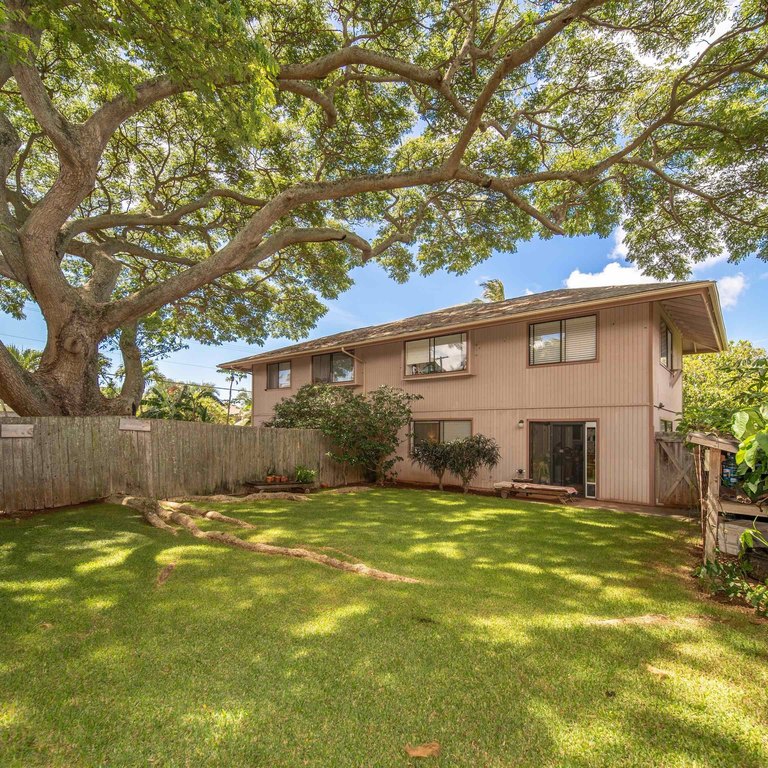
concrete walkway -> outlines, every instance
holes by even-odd
[[[596,500],[594,499],[576,498],[571,506],[596,509],[608,509],[620,512],[627,512],[650,516],[659,516],[689,522],[698,522],[700,513],[697,508],[689,510],[649,505],[634,504]]]

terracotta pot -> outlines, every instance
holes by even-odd
[[[275,477],[272,475],[268,475],[266,478],[266,480],[267,484],[271,484],[274,483]]]
[[[288,476],[284,475],[280,477],[282,483],[287,483],[289,480]]]

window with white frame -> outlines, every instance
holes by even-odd
[[[424,442],[447,442],[472,436],[472,420],[424,420],[412,422],[412,441],[414,446]]]
[[[465,371],[467,367],[467,333],[458,333],[441,336],[437,336],[405,342],[405,375],[410,376]]]
[[[529,361],[532,365],[595,360],[597,351],[596,328],[596,315],[585,316],[531,324],[529,328]]]
[[[267,389],[279,389],[291,387],[291,361],[287,361],[267,364]]]

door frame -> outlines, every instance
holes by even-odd
[[[556,424],[580,424],[584,426],[584,498],[599,498],[598,492],[600,481],[600,418],[554,418],[540,418],[526,419],[525,461],[526,474],[530,475],[531,430],[530,425],[535,423]],[[591,496],[586,496],[587,486],[586,478],[587,466],[586,456],[587,438],[587,430],[590,426],[595,428],[595,494]]]

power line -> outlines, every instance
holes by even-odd
[[[221,371],[218,366],[210,365],[192,364],[192,363],[176,361],[170,358],[160,358],[157,362],[173,365],[198,368],[217,372]],[[43,340],[34,338],[5,333],[1,335],[10,338],[17,339],[45,344]]]

